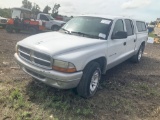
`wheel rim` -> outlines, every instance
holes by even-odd
[[[140,61],[142,56],[142,49],[140,49],[138,57],[139,62]]]
[[[91,78],[90,89],[90,93],[94,93],[96,90],[98,86],[100,78],[100,70],[98,68],[93,74]]]

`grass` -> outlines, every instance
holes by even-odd
[[[11,118],[17,120],[41,120],[45,119],[50,120],[81,120],[98,119],[103,119],[104,116],[100,118],[99,114],[103,114],[99,111],[107,112],[106,117],[112,116],[114,119],[118,119],[118,115],[123,115],[132,116],[140,114],[142,117],[146,115],[146,111],[142,111],[138,108],[137,103],[140,100],[145,102],[145,99],[150,100],[153,98],[159,100],[159,93],[156,88],[151,87],[151,85],[145,82],[138,82],[134,81],[130,82],[126,82],[119,80],[115,80],[111,81],[106,81],[101,84],[101,90],[99,90],[99,96],[96,96],[91,99],[84,99],[76,95],[70,90],[58,90],[38,82],[30,81],[26,86],[24,83],[23,87],[17,87],[9,89],[5,96],[3,95],[0,96],[0,102],[6,110],[2,112],[3,119]],[[103,97],[104,93],[108,92]],[[9,82],[4,82],[7,83]],[[108,118],[111,119],[113,118]]]
[[[156,37],[156,35],[152,33],[148,33],[150,34],[147,36],[154,38]]]

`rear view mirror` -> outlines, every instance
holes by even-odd
[[[127,38],[127,32],[121,31],[116,32],[113,36],[112,34],[112,39],[123,39]]]

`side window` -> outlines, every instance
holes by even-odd
[[[127,19],[125,19],[125,22],[127,33],[128,36],[134,35],[134,29],[133,22],[131,20]]]
[[[112,35],[116,35],[114,34],[120,31],[124,31],[124,24],[122,20],[120,19],[116,21],[113,31]]]
[[[136,23],[138,30],[138,32],[146,31],[147,30],[146,26],[144,22],[137,21]]]
[[[44,15],[40,15],[40,19],[42,20],[49,21],[49,19]]]
[[[142,22],[142,30],[145,31],[146,31],[146,26],[144,22]]]

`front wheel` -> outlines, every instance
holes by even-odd
[[[51,27],[51,30],[53,31],[57,31],[61,28],[59,26],[55,25]]]
[[[79,84],[76,89],[78,94],[79,95],[85,98],[88,98],[93,96],[96,92],[99,85],[99,82],[101,78],[101,71],[99,63],[95,62],[92,62],[88,64],[85,68],[83,72],[83,75],[81,80]]]
[[[3,25],[2,28],[5,29],[6,27],[6,25]]]
[[[12,33],[13,31],[13,26],[12,25],[8,25],[6,26],[6,30],[8,33]]]

